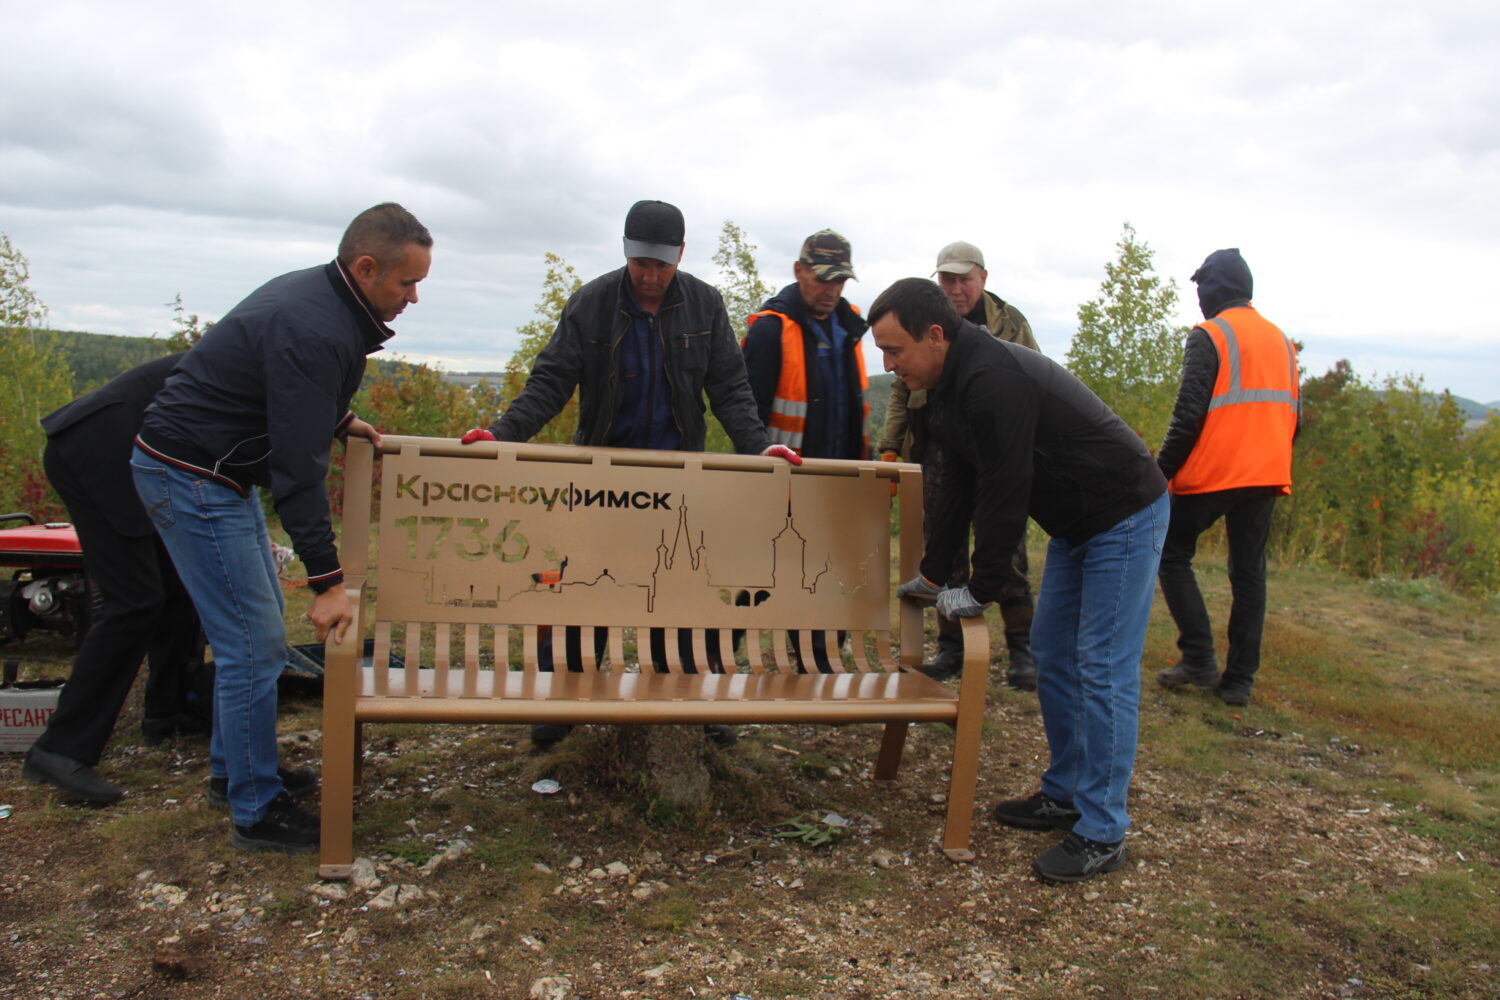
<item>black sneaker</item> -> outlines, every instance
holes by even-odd
[[[1071,831],[1060,844],[1039,856],[1033,863],[1034,872],[1047,881],[1069,883],[1080,882],[1099,874],[1115,871],[1124,865],[1126,854],[1123,840],[1112,844],[1091,840]]]
[[[1001,801],[994,806],[993,813],[995,819],[1008,825],[1028,829],[1071,829],[1080,818],[1080,813],[1071,804],[1054,799],[1039,791],[1028,797]]]
[[[731,726],[724,724],[706,724],[703,728],[706,738],[717,746],[722,747],[730,747],[735,745],[738,740],[737,734]]]
[[[278,766],[277,773],[282,782],[284,791],[294,799],[304,798],[318,786],[318,777],[316,772],[309,768],[288,769]],[[219,807],[227,807],[229,803],[227,793],[227,778],[219,778],[211,777],[207,797],[209,804]]]
[[[320,819],[303,810],[283,791],[273,800],[263,817],[251,826],[232,825],[230,839],[231,845],[242,850],[255,852],[264,851],[294,854],[313,853],[319,848]]]

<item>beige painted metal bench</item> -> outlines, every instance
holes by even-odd
[[[901,496],[900,580],[916,575],[922,545],[920,468],[907,464],[808,460],[800,467],[763,457],[498,443],[462,446],[448,439],[385,436],[378,466],[370,443],[351,439],[346,467],[342,549],[347,589],[358,616],[343,645],[328,644],[325,657],[320,875],[346,878],[353,862],[353,796],[359,777],[361,725],[371,722],[637,724],[884,723],[874,776],[895,777],[910,722],[948,723],[956,729],[941,850],[953,861],[972,860],[969,841],[989,656],[988,633],[982,619],[965,619],[965,664],[958,692],[922,675],[921,606],[899,602],[899,660],[891,642],[891,484]],[[566,670],[562,626],[583,626],[579,672]],[[724,673],[709,671],[711,630],[720,630]],[[663,629],[665,664],[653,665],[648,634]],[[549,633],[554,639],[556,672],[543,670]],[[829,673],[814,667],[813,643],[820,642]],[[597,660],[590,626],[608,631]],[[356,655],[367,635],[375,640],[368,664]],[[729,629],[746,630],[732,651]]]

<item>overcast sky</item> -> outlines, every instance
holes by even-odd
[[[391,350],[457,371],[501,368],[535,307],[548,250],[562,255],[586,279],[620,266],[623,214],[638,197],[674,201],[688,218],[685,270],[714,281],[711,256],[725,218],[745,228],[768,279],[782,285],[805,235],[830,226],[850,238],[859,279],[845,293],[863,307],[897,277],[929,274],[941,245],[965,238],[986,251],[992,288],[1029,316],[1044,352],[1063,358],[1082,302],[1095,296],[1126,220],[1154,250],[1158,272],[1179,282],[1182,323],[1198,320],[1190,274],[1210,250],[1238,245],[1255,274],[1257,307],[1305,345],[1304,364],[1315,375],[1346,357],[1366,379],[1407,371],[1480,402],[1500,399],[1500,6],[1492,2],[1317,2],[901,4],[758,3],[721,13],[715,4],[527,3],[90,3],[5,1],[6,58],[0,62],[0,227],[31,260],[32,284],[57,328],[135,335],[169,332],[174,294],[193,312],[216,318],[270,276],[329,260],[345,223],[368,204],[397,199],[429,225],[437,244],[421,301],[397,320]]]

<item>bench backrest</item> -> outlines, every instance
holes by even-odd
[[[451,440],[386,436],[381,464],[374,468],[369,443],[351,440],[345,481],[344,554],[346,573],[366,576],[370,521],[378,517],[374,628],[378,667],[387,660],[392,627],[405,634],[408,653],[420,655],[422,630],[445,637],[460,634],[459,647],[489,646],[492,659],[533,663],[535,627],[567,625],[672,629],[843,630],[889,636],[891,605],[891,484],[903,486],[903,559],[912,574],[920,551],[920,473],[914,465],[809,460],[801,466],[754,456],[497,443],[461,446]]]

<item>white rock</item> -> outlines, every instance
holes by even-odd
[[[611,877],[624,877],[630,875],[630,870],[628,866],[622,862],[616,861],[607,865],[605,870]]]
[[[404,884],[396,884],[385,888],[367,904],[371,908],[384,910],[405,908],[428,898],[430,894],[414,885]]]
[[[608,877],[604,869],[599,868],[595,868],[588,871],[588,876],[590,879],[601,880]]]
[[[661,965],[644,971],[640,973],[640,977],[654,981],[660,979],[673,969],[672,963],[662,963]]]
[[[649,898],[654,892],[652,887],[643,885],[636,888],[631,891],[631,895],[635,900],[643,901]]]
[[[567,863],[566,867],[575,871],[583,866],[583,859],[579,856],[574,855]]]
[[[348,887],[339,883],[314,883],[304,887],[309,894],[315,897],[332,901],[342,901],[348,898],[349,891]]]
[[[899,863],[899,857],[888,849],[882,848],[877,848],[870,856],[871,862],[881,869],[890,869]]]
[[[572,982],[570,978],[562,976],[546,977],[537,980],[531,985],[528,996],[537,1000],[567,1000],[572,990]]]
[[[147,898],[137,905],[142,909],[159,908],[171,909],[181,905],[186,902],[188,895],[187,891],[177,886],[160,883],[153,883],[145,890],[144,894]]]
[[[353,862],[350,878],[351,884],[356,888],[367,891],[378,889],[382,883],[376,872],[374,863],[370,858],[360,857]]]

